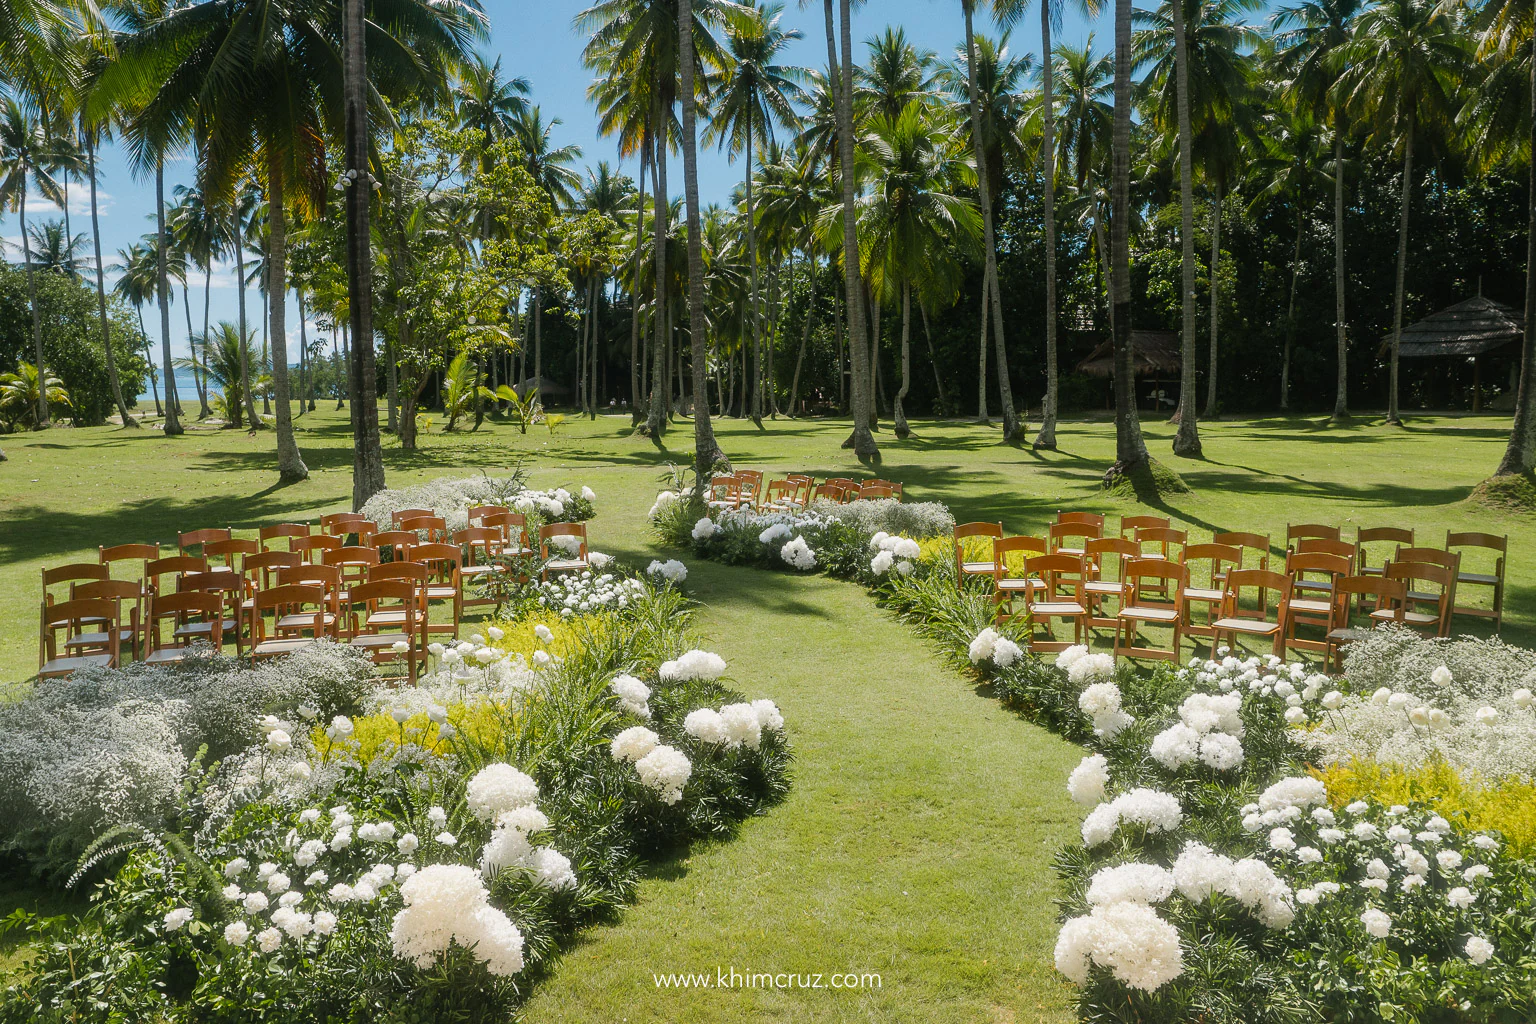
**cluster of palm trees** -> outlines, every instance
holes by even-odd
[[[945,60],[892,27],[855,52],[851,0],[822,0],[827,65],[795,68],[784,57],[796,38],[780,5],[722,0],[597,0],[577,15],[599,126],[640,169],[632,180],[603,163],[581,175],[579,148],[558,145],[526,82],[470,49],[486,30],[479,6],[403,0],[363,0],[125,0],[74,9],[43,0],[0,0],[0,72],[8,86],[0,118],[0,199],[25,217],[26,185],[60,202],[71,182],[90,182],[94,217],[96,148],[113,137],[156,188],[156,231],[119,254],[117,294],[157,311],[167,433],[180,431],[175,371],[191,372],[204,415],[216,385],[226,419],[261,424],[254,400],[275,408],[280,474],[289,481],[306,473],[292,430],[287,297],[331,329],[335,393],[354,397],[356,501],[383,485],[375,391],[387,395],[388,428],[414,446],[420,407],[451,382],[456,422],[506,404],[505,384],[544,388],[546,319],[553,310],[573,346],[575,404],[596,414],[623,305],[629,310],[629,400],[641,431],[658,436],[691,411],[700,474],[720,460],[711,414],[765,415],[799,409],[806,351],[818,311],[833,318],[837,399],[853,414],[848,448],[877,460],[878,409],[888,408],[897,438],[906,437],[914,334],[920,325],[942,408],[957,408],[935,358],[930,323],[965,297],[978,303],[977,416],[985,421],[993,382],[1006,443],[1026,440],[1010,369],[1009,337],[1043,338],[1045,389],[1035,447],[1055,447],[1064,237],[1093,269],[1092,298],[1113,338],[1118,468],[1130,473],[1149,461],[1135,409],[1131,251],[1176,189],[1178,307],[1182,360],[1176,455],[1200,455],[1196,324],[1207,319],[1204,417],[1217,413],[1225,224],[1265,199],[1288,202],[1296,218],[1279,401],[1287,406],[1303,239],[1321,226],[1333,249],[1336,420],[1349,416],[1345,213],[1361,160],[1401,160],[1388,418],[1398,420],[1397,353],[1404,314],[1416,169],[1451,152],[1473,171],[1522,171],[1530,159],[1536,84],[1530,9],[1502,0],[1306,0],[1281,7],[1260,27],[1257,0],[1168,0],[1141,10],[1084,0],[1088,16],[1110,15],[1114,49],[1053,44],[1061,0],[959,0],[955,51]],[[238,324],[195,324],[188,282],[231,256],[264,297],[263,344],[258,354],[241,295]],[[1536,455],[1536,324],[1529,325],[1506,472],[1529,472]],[[1042,238],[1043,319],[1023,323],[1007,301],[1020,283],[1002,264],[1036,228]],[[82,268],[68,223],[23,234],[27,271]],[[716,146],[742,165],[741,187],[725,206],[700,203],[699,146]],[[166,201],[166,158],[190,149],[198,179]],[[1038,15],[1047,60],[1013,50],[1008,31]],[[171,359],[172,307],[179,283],[192,359]],[[300,353],[302,412],[324,347],[304,337]],[[1019,182],[1038,188],[1039,223],[1021,221]],[[1211,248],[1204,266],[1195,251],[1197,195]],[[890,401],[881,352],[894,352],[900,380]],[[98,241],[94,269],[105,331],[107,292]],[[1312,224],[1314,206],[1332,194],[1332,224]],[[975,30],[981,12],[1004,29],[996,39]],[[682,200],[668,177],[682,156]],[[374,384],[376,347],[383,357],[384,386]]]

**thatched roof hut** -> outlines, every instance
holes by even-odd
[[[1135,361],[1136,376],[1141,377],[1176,377],[1180,371],[1180,339],[1177,332],[1154,330],[1132,330],[1131,338]],[[1091,376],[1107,378],[1114,374],[1113,342],[1106,341],[1095,347],[1076,367],[1077,372]]]
[[[541,396],[562,396],[570,394],[570,389],[547,377],[541,377],[539,381],[539,391]],[[535,381],[531,376],[515,385],[513,391],[521,398],[526,396],[529,390],[533,388]]]
[[[1514,308],[1479,295],[1435,313],[1403,328],[1399,356],[1404,359],[1450,356],[1466,358],[1488,354],[1519,343],[1523,337],[1523,320]],[[1390,350],[1391,338],[1389,334],[1382,339],[1379,355],[1384,357]]]

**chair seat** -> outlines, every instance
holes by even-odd
[[[1369,637],[1372,631],[1367,629],[1354,627],[1330,630],[1326,635],[1326,639],[1335,643],[1351,642]]]
[[[383,609],[371,613],[366,620],[365,625],[370,628],[384,626],[403,627],[406,620],[406,614],[404,609]]]
[[[313,628],[316,616],[309,614],[296,613],[281,617],[276,624],[276,629],[281,630]],[[321,616],[324,627],[328,628],[334,625],[335,621],[334,614],[327,612]],[[231,629],[233,624],[227,622],[225,629]]]
[[[584,559],[575,558],[571,559],[551,559],[545,566],[547,571],[574,571],[588,568],[588,562]]]
[[[457,587],[449,586],[429,586],[427,589],[427,596],[429,600],[451,600],[457,597],[458,593]]]
[[[1431,614],[1409,610],[1404,613],[1403,621],[1410,625],[1433,625],[1438,624],[1440,618],[1438,614]],[[1394,611],[1390,609],[1378,609],[1371,612],[1371,618],[1378,621],[1395,621]]]
[[[996,590],[1008,592],[1031,591],[1045,589],[1045,584],[1043,580],[1021,577],[1008,577],[997,581],[995,585]]]
[[[961,566],[962,572],[972,574],[993,574],[996,570],[996,563],[993,561],[976,561],[974,562],[963,562]]]
[[[460,571],[461,577],[475,577],[495,573],[501,570],[501,567],[497,565],[475,565],[462,567]]]
[[[1060,547],[1053,553],[1060,554],[1078,556],[1086,555],[1084,549],[1073,547]]]
[[[290,638],[264,641],[252,650],[252,657],[274,656],[292,653],[315,643],[315,638]]]
[[[37,674],[41,678],[51,678],[66,675],[81,669],[97,667],[110,667],[112,661],[110,653],[69,656],[53,659],[44,664]]]
[[[1117,617],[1127,619],[1167,622],[1171,623],[1177,621],[1178,614],[1174,609],[1143,606],[1132,606],[1119,610]]]
[[[1409,591],[1405,595],[1410,602],[1437,603],[1440,599],[1440,594],[1436,593]]]
[[[82,647],[105,647],[109,641],[109,636],[106,631],[95,632],[78,634],[68,637],[64,643],[65,648]],[[135,630],[129,629],[119,629],[119,643],[131,643],[135,635]]]
[[[1460,572],[1457,577],[1458,582],[1462,582],[1485,585],[1496,585],[1500,582],[1499,578],[1495,575],[1467,572]]]
[[[1289,605],[1290,610],[1294,613],[1328,615],[1332,609],[1328,601],[1304,599],[1292,599]]]
[[[1333,589],[1333,581],[1297,579],[1293,583],[1293,590],[1303,590],[1325,592],[1331,593]]]
[[[1039,616],[1066,617],[1086,615],[1086,611],[1081,605],[1074,602],[1035,602],[1028,605],[1029,614]]]
[[[411,638],[403,633],[371,633],[355,636],[349,640],[349,646],[370,650],[387,649],[392,648],[395,643],[403,641],[409,643]]]
[[[1212,624],[1213,629],[1223,632],[1238,632],[1257,635],[1270,635],[1280,630],[1280,624],[1262,620],[1224,617]]]
[[[1221,589],[1186,588],[1183,592],[1185,600],[1206,601],[1204,602],[1220,601],[1225,594]]]
[[[177,638],[211,636],[213,623],[203,622],[185,624],[176,628],[172,635]],[[224,619],[222,625],[222,630],[226,633],[231,633],[238,627],[234,619]]]
[[[146,664],[174,664],[185,660],[191,648],[182,646],[169,646],[160,648],[148,654],[142,661]]]

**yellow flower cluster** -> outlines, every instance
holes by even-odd
[[[358,763],[366,765],[404,743],[415,743],[438,758],[453,753],[453,740],[438,740],[439,727],[424,712],[415,715],[398,724],[388,712],[354,718],[354,733],[346,745]],[[481,747],[490,746],[496,737],[512,726],[514,715],[507,707],[489,702],[454,703],[447,707],[447,719],[457,732]],[[312,730],[311,739],[322,756],[333,747],[322,725]]]
[[[1465,776],[1443,759],[1432,760],[1420,766],[1382,765],[1371,760],[1355,759],[1313,773],[1325,783],[1330,801],[1338,807],[1355,800],[1369,798],[1384,804],[1425,803],[1459,828],[1477,831],[1495,830],[1502,833],[1509,850],[1519,856],[1536,851],[1536,783],[1514,776],[1492,781],[1473,775]]]

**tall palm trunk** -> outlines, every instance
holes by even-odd
[[[166,436],[175,436],[185,433],[179,418],[180,411],[171,352],[168,273],[167,266],[167,241],[165,221],[163,155],[157,152],[155,178],[157,299],[160,317],[163,370],[163,379],[165,383],[165,416],[163,429]]]
[[[83,132],[87,152],[90,193],[91,216],[99,317],[102,342],[112,395],[123,426],[138,427],[138,422],[131,414],[123,396],[111,338],[110,326],[107,314],[102,253],[99,224],[96,176],[95,144],[92,131]]]
[[[207,401],[207,393],[203,377],[199,372],[198,349],[198,339],[194,332],[191,311],[189,289],[183,279],[183,295],[184,313],[188,332],[189,350],[191,357],[191,371],[194,382],[194,387],[200,401],[199,420],[206,419],[212,414]],[[206,359],[206,348],[203,355]]]
[[[810,256],[809,287],[805,320],[802,326],[802,337],[798,348],[792,381],[787,414],[792,417],[797,414],[799,385],[804,356],[814,317],[816,296],[817,273],[813,255]]]
[[[707,363],[708,330],[705,306],[701,219],[697,161],[695,84],[692,0],[680,0],[678,12],[685,198],[687,224],[688,296],[695,437],[695,466],[698,494],[702,503],[714,464],[724,458],[713,432],[708,399]]]
[[[1057,291],[1054,158],[1053,60],[1051,6],[1050,0],[1040,0],[1042,43],[1042,88],[1043,132],[1042,137],[1043,217],[1045,252],[1045,325],[1047,386],[1042,412],[1042,425],[1035,438],[1033,448],[1053,450],[1057,447],[1055,433],[1059,399],[1057,332]]]
[[[745,166],[745,189],[750,280],[750,297],[754,370],[753,376],[752,417],[754,423],[761,429],[763,413],[763,369],[758,258],[757,242],[755,226],[753,180],[753,118],[749,111]]]
[[[990,306],[989,302],[990,288],[990,281],[984,273],[982,281],[981,312],[981,327],[978,351],[978,422],[985,424],[990,422],[987,397],[987,344],[990,331]]]
[[[372,313],[372,260],[369,216],[372,190],[363,183],[368,180],[368,152],[370,133],[368,125],[364,1],[343,0],[343,88],[345,152],[348,167],[359,175],[347,198],[347,255],[349,312],[354,336],[360,340],[348,369],[353,395],[353,509],[359,511],[365,502],[386,487],[377,406],[377,380]]]
[[[853,431],[843,447],[852,447],[860,460],[879,460],[879,451],[870,429],[871,399],[868,337],[857,230],[855,153],[852,110],[853,88],[852,36],[850,0],[839,0],[841,59],[832,61],[842,82],[835,91],[841,173],[845,287],[848,313],[848,342],[850,354]],[[825,5],[830,34],[832,22],[832,1],[826,0]],[[836,52],[829,34],[829,50],[835,58]]]
[[[296,287],[295,296],[300,325],[301,344],[300,359],[300,390],[298,406],[300,417],[306,412],[309,405],[311,392],[308,354],[306,314],[302,289]]]
[[[1131,154],[1131,20],[1132,0],[1115,0],[1115,57],[1111,221],[1110,225],[1111,243],[1112,327],[1115,362],[1116,466],[1121,472],[1127,472],[1148,462],[1135,401],[1134,358],[1131,336],[1129,234],[1129,189]]]
[[[637,181],[637,194],[635,247],[631,269],[630,298],[632,307],[630,349],[631,410],[632,425],[637,422],[641,405],[641,382],[642,362],[640,348],[641,310],[639,283],[644,228],[643,219],[645,203],[645,164],[648,147],[641,145],[641,166]]]
[[[920,300],[919,305],[931,367],[934,373],[939,416],[947,415],[949,406],[943,381],[943,377],[938,364],[932,338],[928,314],[925,305]]]
[[[1219,290],[1220,241],[1224,184],[1221,176],[1217,174],[1212,209],[1212,247],[1209,265],[1209,333],[1208,374],[1206,404],[1204,415],[1207,419],[1215,419],[1218,414]]]
[[[293,483],[307,478],[308,472],[298,449],[293,431],[286,339],[286,233],[284,168],[281,155],[271,150],[268,157],[269,189],[267,275],[273,383],[277,438],[278,468],[281,483]],[[363,187],[359,181],[353,187]]]
[[[1404,138],[1404,155],[1402,189],[1393,313],[1393,326],[1390,355],[1388,424],[1401,425],[1399,409],[1399,360],[1403,313],[1413,165],[1413,149],[1415,129],[1414,119],[1409,117]]]
[[[906,438],[910,433],[904,409],[904,401],[910,389],[910,335],[911,313],[911,282],[903,282],[902,311],[901,366],[901,384],[896,396],[894,406],[894,431],[898,438]]]
[[[1334,139],[1334,256],[1337,359],[1336,401],[1332,421],[1339,422],[1349,419],[1347,394],[1348,388],[1348,358],[1346,316],[1344,219],[1344,150],[1342,126],[1336,113]]]
[[[249,364],[249,357],[247,341],[248,333],[246,303],[246,278],[244,273],[242,223],[236,212],[233,236],[233,246],[236,258],[237,276],[238,315],[240,338],[240,363],[242,398],[245,405],[250,430],[255,431],[265,425],[256,413]]]
[[[534,290],[533,328],[534,340],[534,368],[533,385],[537,399],[537,404],[542,407],[542,381],[542,286],[536,286]]]
[[[209,330],[211,295],[211,272],[212,256],[210,252],[205,269],[203,322],[201,335],[204,360],[204,393],[206,394],[212,385],[207,374],[207,342]]]
[[[1293,253],[1292,270],[1289,294],[1280,386],[1280,410],[1289,411],[1289,378],[1295,331],[1295,302],[1299,279],[1300,257],[1304,223],[1302,208],[1302,196],[1298,194],[1296,198],[1297,208],[1297,227]]]
[[[668,308],[666,280],[667,266],[666,254],[668,206],[666,159],[666,121],[671,118],[658,97],[653,104],[652,124],[656,126],[652,141],[655,206],[653,252],[655,283],[655,304],[652,381],[647,420],[647,432],[653,437],[659,437],[665,431],[668,418],[669,365],[665,354],[669,351]]]
[[[1190,115],[1187,32],[1182,0],[1172,0],[1175,37],[1176,98],[1179,147],[1181,270],[1181,370],[1178,412],[1179,425],[1173,444],[1174,455],[1199,459],[1203,454],[1197,421],[1196,328],[1197,310],[1193,215],[1192,131]],[[1213,269],[1212,284],[1214,296],[1215,273]]]
[[[30,242],[26,224],[26,181],[23,175],[22,189],[18,190],[20,226],[31,316],[34,347],[34,356],[39,377],[35,429],[45,429],[50,425],[49,412],[47,405],[41,327],[41,312],[38,305],[34,268],[31,258]]]
[[[970,94],[970,116],[984,234],[985,278],[989,283],[1004,438],[1005,443],[1023,439],[1023,428],[1015,410],[1008,367],[997,261],[995,222],[989,169],[987,165],[976,74],[977,55],[973,27],[974,0],[961,0],[964,14],[968,77]]]
[[[158,388],[158,374],[156,370],[150,341],[144,323],[141,304],[136,304],[136,309],[140,330],[140,339],[143,345],[143,352],[150,379],[157,418],[164,415],[160,400]]]
[[[1536,465],[1536,162],[1532,163],[1529,175],[1527,271],[1521,365],[1519,374],[1514,417],[1509,441],[1495,475],[1531,474]],[[1532,45],[1531,109],[1536,111],[1536,36],[1533,36]],[[1536,120],[1532,120],[1530,130],[1531,152],[1536,154]]]

